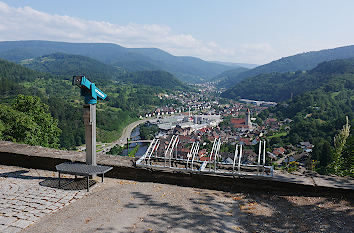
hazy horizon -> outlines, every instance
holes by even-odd
[[[156,0],[151,2],[129,1],[84,1],[80,0],[73,2],[66,0],[55,2],[40,0],[26,2],[18,0],[2,0],[0,4],[0,41],[39,40],[73,42],[112,43],[131,48],[158,48],[177,56],[193,56],[208,61],[214,61],[240,63],[263,64],[285,57],[301,53],[350,45],[354,44],[354,32],[344,27],[354,22],[354,15],[350,12],[354,7],[354,2],[348,1],[304,1],[288,2],[275,0],[269,1],[229,1],[225,0],[211,3],[199,0],[172,2]]]

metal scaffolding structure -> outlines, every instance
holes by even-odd
[[[151,142],[144,155],[136,161],[136,166],[141,167],[173,170],[197,173],[206,173],[222,175],[241,176],[254,176],[273,177],[273,166],[266,166],[266,141],[260,141],[259,144],[258,156],[255,165],[248,162],[243,162],[243,145],[237,144],[235,146],[234,156],[232,161],[222,161],[220,154],[220,150],[222,143],[221,138],[215,138],[213,142],[212,148],[209,154],[205,156],[199,155],[200,146],[201,142],[193,142],[189,151],[185,157],[178,155],[178,147],[180,140],[178,135],[173,135],[169,140],[169,142],[164,142],[159,139],[153,139]]]

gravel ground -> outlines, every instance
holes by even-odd
[[[354,215],[353,200],[347,200],[340,197],[335,198],[331,197],[303,196],[283,196],[271,194],[246,194],[242,196],[239,206],[241,213],[239,217],[240,224],[249,232],[337,232],[354,232]]]
[[[89,195],[53,214],[45,217],[39,222],[25,229],[24,232],[139,232],[353,232],[353,216],[354,212],[353,201],[339,197],[296,196],[253,193],[234,193],[211,190],[207,190],[146,182],[139,182],[115,179],[106,179],[105,183],[94,187]]]

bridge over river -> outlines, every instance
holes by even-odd
[[[128,142],[129,144],[136,143],[150,143],[153,141],[151,140],[132,140]]]

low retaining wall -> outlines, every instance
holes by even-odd
[[[219,176],[211,174],[169,171],[134,167],[134,159],[125,157],[106,155],[101,155],[97,157],[97,164],[112,166],[114,168],[104,176],[108,177],[146,182],[153,182],[208,189],[243,192],[268,192],[287,195],[312,195],[317,196],[330,195],[328,196],[338,195],[353,196],[353,189],[346,187],[337,186],[332,187],[315,185],[304,182],[284,182],[273,178],[255,177],[241,177]],[[63,151],[40,147],[0,141],[0,164],[14,166],[55,171],[55,165],[65,162],[84,162],[85,154],[80,152],[72,151]]]

